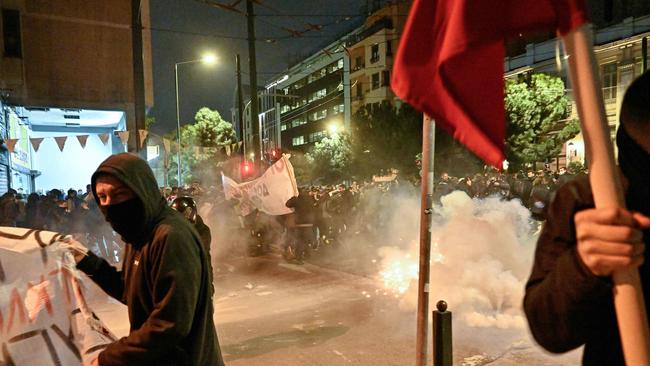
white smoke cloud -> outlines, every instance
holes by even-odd
[[[463,192],[454,192],[442,198],[442,205],[435,208],[435,216],[432,228],[432,241],[430,277],[430,302],[433,306],[440,299],[446,300],[455,317],[471,327],[492,327],[504,329],[523,329],[526,325],[521,306],[525,282],[530,269],[535,243],[529,212],[517,201],[504,201],[497,198],[472,199]],[[378,253],[382,259],[381,266],[385,286],[395,290],[394,282],[390,287],[385,279],[389,269],[397,263],[403,264],[407,269],[402,276],[409,284],[401,284],[402,288],[408,288],[401,300],[401,307],[406,310],[417,309],[417,271],[414,276],[409,274],[408,267],[413,264],[417,265],[419,252],[417,232],[410,232],[410,248],[381,248]],[[410,217],[404,216],[405,209],[401,208],[394,211],[400,212],[399,221],[416,220],[420,209],[412,200],[403,204],[410,206]],[[411,261],[405,264],[405,258]]]

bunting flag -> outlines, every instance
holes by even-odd
[[[38,152],[40,146],[44,138],[29,138],[30,142],[35,152]]]
[[[128,142],[129,136],[129,132],[128,130],[126,131],[117,131],[117,133],[123,145],[126,145]]]
[[[89,135],[78,135],[76,136],[82,148],[85,148],[87,141]]]
[[[171,141],[167,139],[163,138],[163,146],[166,154],[169,154],[171,146]]]
[[[242,148],[241,147],[243,143],[243,141],[240,141],[236,144],[238,144],[238,150]]]
[[[231,147],[230,145],[226,145],[225,147],[226,155],[229,156],[231,155]]]
[[[238,150],[237,148],[237,144],[236,142],[232,144],[231,145],[231,150],[232,152],[236,152]]]
[[[63,151],[65,143],[67,139],[67,136],[59,136],[54,138],[61,152]]]
[[[105,134],[99,134],[98,136],[101,141],[104,145],[107,145],[110,135],[107,133],[103,133]]]
[[[143,147],[145,140],[147,137],[149,132],[146,130],[140,129],[142,130],[138,130],[139,137],[140,149]]]
[[[15,146],[18,140],[19,139],[6,139],[5,141],[8,149],[10,153],[13,153]]]
[[[543,29],[554,29],[564,34],[587,21],[584,0],[502,0],[498,1],[476,0],[415,0],[411,8],[394,62],[391,85],[396,95],[417,109],[432,117],[438,126],[447,131],[484,161],[500,169],[504,159],[505,121],[503,63],[505,52],[504,39],[525,32]]]

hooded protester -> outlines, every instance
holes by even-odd
[[[553,352],[565,352],[584,345],[583,365],[625,365],[613,299],[612,272],[629,268],[639,268],[643,294],[647,300],[650,295],[650,263],[644,260],[644,246],[650,245],[650,123],[650,73],[646,72],[629,86],[621,106],[621,124],[617,132],[618,162],[621,171],[627,209],[594,208],[594,199],[587,176],[581,176],[567,182],[560,187],[548,210],[548,217],[538,241],[532,272],[526,286],[524,307],[533,336],[546,349]]]
[[[92,177],[92,192],[106,220],[126,243],[122,271],[110,266],[108,262],[89,252],[84,255],[75,254],[78,268],[84,272],[108,294],[124,303],[128,306],[130,329],[129,335],[111,344],[101,352],[94,363],[102,366],[121,365],[224,365],[213,320],[212,279],[208,255],[197,232],[185,218],[167,205],[158,188],[153,173],[145,161],[134,155],[122,153],[110,157],[100,164]],[[78,243],[74,243],[69,246],[76,248]]]

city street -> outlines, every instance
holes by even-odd
[[[308,263],[301,265],[287,264],[280,256],[271,254],[263,257],[250,258],[244,257],[223,259],[216,267],[215,317],[225,361],[229,365],[407,365],[414,364],[415,334],[415,312],[401,310],[398,299],[384,292],[379,281],[369,276],[362,276]],[[454,327],[454,365],[578,365],[580,352],[554,357],[544,353],[521,331],[490,328],[469,328],[456,321]],[[92,307],[117,335],[123,336],[129,333],[125,307],[96,293]]]

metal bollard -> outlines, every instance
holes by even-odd
[[[447,310],[447,303],[443,300],[439,300],[436,305],[437,310],[432,312],[433,365],[436,366],[453,366],[452,337],[452,313]]]

